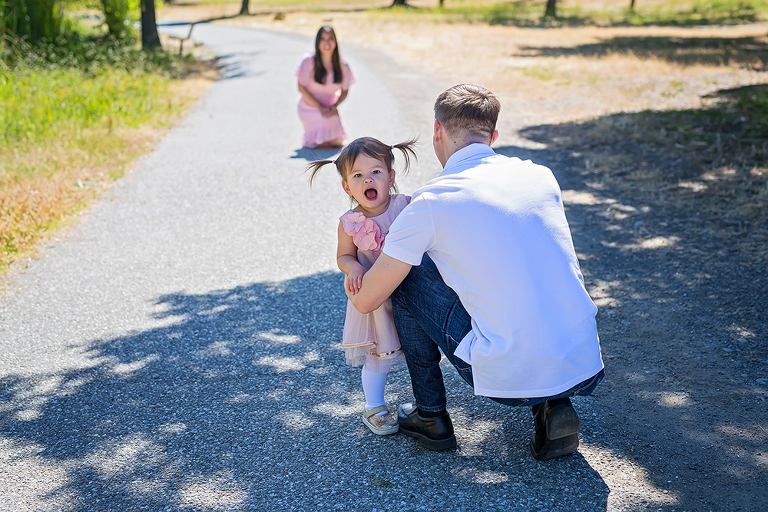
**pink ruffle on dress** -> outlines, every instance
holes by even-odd
[[[352,366],[363,366],[368,370],[384,373],[395,367],[403,366],[405,362],[393,318],[391,299],[389,297],[379,308],[370,313],[363,315],[348,300],[345,320],[342,345],[345,349],[346,363]],[[345,232],[351,236],[358,249],[357,254],[358,261],[369,270],[380,254],[384,244],[390,225],[410,200],[409,196],[398,194],[391,197],[388,209],[379,216],[367,218],[360,212],[349,211],[340,218]]]
[[[302,61],[296,74],[299,83],[307,89],[313,97],[325,106],[331,106],[336,102],[342,91],[348,89],[355,79],[347,63],[342,59],[341,63],[342,69],[342,83],[334,83],[334,72],[326,74],[324,85],[316,82],[314,78],[314,55],[307,55]],[[347,136],[339,116],[323,117],[319,109],[309,104],[302,96],[298,105],[299,116],[304,126],[303,147],[311,148],[323,143]]]

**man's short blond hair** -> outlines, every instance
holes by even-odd
[[[461,84],[450,88],[441,94],[437,99],[434,106],[435,118],[444,128],[447,132],[455,136],[481,136],[489,139],[493,136],[501,106],[499,100],[491,91],[480,86],[468,84]]]

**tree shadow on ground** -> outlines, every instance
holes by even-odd
[[[543,47],[525,46],[512,56],[525,57],[545,57],[578,56],[592,58],[600,58],[615,54],[631,54],[643,59],[661,59],[681,65],[705,65],[746,67],[757,70],[764,70],[768,61],[768,37],[684,37],[662,36],[620,36],[604,39],[599,42],[571,47]]]
[[[202,294],[174,293],[159,297],[152,306],[158,326],[109,339],[75,342],[69,349],[86,361],[80,367],[46,375],[10,375],[0,381],[0,432],[5,453],[14,452],[6,467],[19,474],[28,467],[40,508],[78,510],[215,510],[335,508],[400,510],[406,500],[414,509],[477,509],[482,502],[502,509],[519,500],[541,510],[605,509],[608,488],[580,454],[546,464],[536,463],[525,450],[532,427],[529,409],[510,410],[488,400],[473,398],[454,370],[445,368],[461,452],[428,452],[403,435],[377,437],[364,428],[359,418],[364,404],[358,369],[347,368],[339,343],[345,311],[341,274],[329,272],[277,282],[262,282]],[[405,371],[390,375],[387,398],[392,405],[408,401],[411,387]],[[549,489],[566,487],[578,483],[580,495],[554,497]],[[21,509],[24,498],[13,489],[3,499]]]
[[[766,176],[754,174],[755,162],[742,162],[743,152],[722,150],[713,158],[706,158],[707,148],[690,145],[702,139],[684,140],[676,148],[669,112],[612,115],[586,122],[529,127],[520,135],[547,147],[541,151],[509,146],[495,150],[549,166],[557,174],[588,288],[599,307],[598,322],[608,375],[596,392],[593,407],[598,414],[592,429],[583,429],[583,440],[610,450],[632,474],[632,480],[647,478],[659,491],[642,498],[670,510],[739,509],[762,510],[763,483],[768,476],[768,434],[763,413],[768,392],[768,295],[767,221],[764,212]],[[666,142],[657,144],[647,135],[666,126],[669,131],[659,135]],[[637,499],[636,509],[648,505]]]

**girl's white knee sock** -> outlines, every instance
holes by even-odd
[[[366,400],[366,408],[369,410],[386,404],[384,397],[384,391],[387,377],[387,373],[379,373],[364,369],[362,371],[362,385]],[[379,414],[385,414],[383,412]]]

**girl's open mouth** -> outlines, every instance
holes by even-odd
[[[377,199],[378,193],[376,189],[373,188],[365,190],[364,194],[368,200],[373,201]]]

